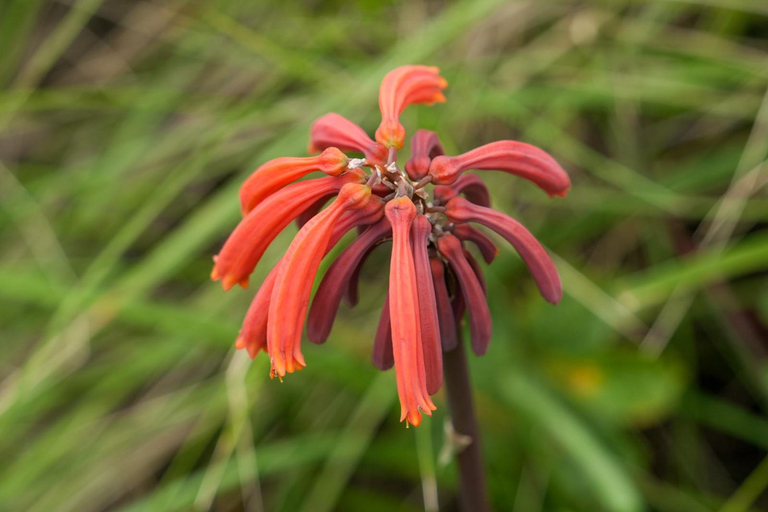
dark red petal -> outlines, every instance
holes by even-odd
[[[359,281],[361,272],[368,257],[373,251],[376,246],[369,249],[362,257],[357,265],[353,270],[347,284],[343,298],[345,302],[349,307],[353,307],[357,305],[359,301]]]
[[[478,355],[483,355],[487,350],[491,337],[492,326],[490,313],[482,286],[466,258],[460,241],[452,235],[446,235],[438,239],[438,249],[448,261],[459,282],[464,301],[466,305],[469,318],[472,347],[474,352]]]
[[[453,284],[452,291],[453,289],[452,310],[459,332],[462,328],[464,324],[464,318],[466,311],[466,306],[463,294],[460,285],[453,269],[449,269],[449,275]]]
[[[337,178],[331,177],[305,181],[291,185],[271,196],[252,211],[241,221],[225,243],[218,255],[214,258],[215,264],[211,276],[213,280],[222,280],[222,285],[226,291],[238,283],[246,287],[251,274],[269,245],[274,239],[289,223],[321,197],[337,192],[344,184],[362,181],[362,173],[347,173]]]
[[[353,228],[364,228],[381,220],[384,216],[384,203],[382,199],[372,195],[367,205],[361,209],[357,210],[351,210],[344,213],[334,227],[331,238],[324,256],[333,249],[343,236]]]
[[[374,366],[383,371],[390,369],[394,364],[390,318],[389,299],[387,296],[384,303],[374,341],[372,353],[372,362]]]
[[[447,185],[440,185],[435,187],[433,193],[436,204],[445,204],[455,197],[459,195],[458,191],[454,187]]]
[[[491,201],[489,192],[485,184],[477,175],[471,174],[464,174],[458,178],[454,184],[450,185],[439,185],[434,188],[434,197],[437,204],[445,204],[462,192],[469,201],[479,205],[489,207]]]
[[[432,230],[432,226],[429,220],[424,215],[418,215],[413,222],[411,236],[416,283],[418,294],[418,299],[422,346],[423,350],[427,390],[430,395],[437,393],[442,385],[442,355],[440,335],[440,326],[437,314],[436,300],[428,251],[429,236]]]
[[[284,157],[272,160],[259,167],[243,184],[240,189],[241,210],[244,216],[247,214],[268,197],[285,186],[314,171],[321,171],[331,176],[338,176],[346,170],[348,162],[347,158],[338,148],[328,148],[321,154],[313,157],[295,158]]]
[[[401,418],[416,426],[420,424],[421,418],[420,410],[428,414],[435,408],[426,389],[426,377],[424,363],[418,303],[419,299],[415,283],[416,279],[410,239],[411,225],[416,215],[416,207],[407,196],[392,199],[385,207],[385,215],[392,225],[393,235],[393,244],[390,269],[389,292],[390,317],[397,382],[401,406]]]
[[[326,342],[330,334],[344,291],[347,287],[348,280],[364,255],[383,238],[389,236],[392,228],[386,219],[381,219],[380,221],[372,225],[355,240],[343,251],[339,255],[331,265],[323,278],[312,302],[307,321],[307,333],[310,341],[319,344]]]
[[[445,268],[443,262],[437,258],[432,258],[430,261],[431,271],[435,295],[436,306],[440,327],[440,333],[443,351],[449,351],[454,349],[457,345],[458,340],[457,335],[457,326],[449,293],[446,282]]]
[[[478,175],[474,174],[462,174],[451,186],[458,193],[463,194],[471,202],[486,207],[491,207],[491,200],[489,191],[486,185]]]
[[[487,287],[485,277],[481,267],[477,261],[471,253],[465,248],[463,250],[466,259],[473,271],[476,276],[485,295],[487,295]]]
[[[351,121],[336,113],[329,113],[317,119],[311,126],[309,152],[312,153],[321,151],[333,146],[344,151],[353,151],[363,153],[369,162],[384,165],[388,156],[388,149],[369,137],[364,130]]]
[[[347,284],[343,297],[348,306],[353,307],[357,305],[358,299],[358,286],[360,274],[363,266],[369,255],[371,254],[378,244],[376,244],[370,248],[362,257],[358,264],[353,270]],[[363,233],[367,224],[371,224],[383,217],[383,207],[384,203],[382,199],[374,196],[372,197],[371,202],[377,202],[382,205],[381,208],[381,217],[377,217],[376,219],[364,223],[360,223],[357,227],[358,235]]]
[[[308,306],[315,275],[333,234],[334,226],[345,211],[364,208],[371,200],[371,189],[362,184],[347,184],[340,190],[338,198],[327,208],[310,220],[298,233],[289,247],[280,266],[270,303],[267,340],[273,372],[281,377],[306,365],[300,349],[301,333]]]
[[[452,184],[462,172],[472,169],[481,170],[498,170],[519,176],[532,182],[541,188],[551,196],[564,196],[570,188],[570,181],[568,175],[550,155],[537,147],[517,141],[498,141],[480,147],[455,157],[441,156],[432,160],[429,172],[435,184],[446,185]]]
[[[461,197],[456,197],[446,205],[447,209],[445,213],[450,220],[457,223],[470,222],[477,222],[490,228],[506,239],[517,251],[529,269],[543,296],[546,300],[554,304],[558,303],[562,297],[562,286],[556,268],[546,251],[530,232],[517,221],[500,212],[473,204]]]
[[[385,197],[391,194],[394,191],[383,183],[376,184],[372,188],[373,193],[381,197]]]
[[[327,203],[331,199],[337,194],[331,193],[319,199],[312,204],[300,214],[296,218],[296,223],[299,228],[303,227],[309,220],[322,210],[322,209]]]
[[[425,177],[428,173],[431,160],[436,157],[445,154],[438,136],[435,132],[419,129],[414,135],[411,141],[411,157],[405,165],[405,170],[412,180],[417,181]]]
[[[462,241],[468,241],[474,243],[478,248],[483,257],[484,261],[489,265],[499,253],[499,249],[488,236],[477,229],[468,224],[456,224],[453,229],[452,233]]]

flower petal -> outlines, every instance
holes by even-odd
[[[357,265],[352,271],[347,283],[343,298],[346,304],[350,307],[356,306],[359,300],[359,281],[361,272],[369,255],[372,253],[376,246],[372,246],[367,252],[362,255],[362,257]]]
[[[431,258],[430,261],[431,272],[435,294],[436,308],[438,315],[442,347],[443,351],[449,351],[455,349],[458,343],[457,332],[457,326],[451,301],[447,286],[444,263],[438,258]]]
[[[338,148],[328,148],[319,155],[311,157],[295,158],[284,157],[272,160],[259,167],[242,185],[240,191],[240,198],[242,213],[246,215],[269,196],[289,184],[314,171],[321,171],[331,176],[338,176],[347,169],[348,158]]]
[[[442,91],[448,84],[439,74],[439,69],[435,67],[419,66],[402,66],[388,73],[384,78],[380,87],[379,104],[382,115],[382,121],[376,132],[376,140],[384,146],[399,149],[403,147],[405,136],[405,130],[399,122],[399,116],[408,105],[415,104],[431,104],[445,101]]]
[[[236,343],[236,347],[241,348],[246,348],[251,359],[255,358],[260,350],[267,350],[267,324],[269,308],[272,293],[281,262],[279,262],[272,270],[262,284],[251,303],[246,315]]]
[[[383,239],[391,234],[391,226],[385,218],[372,225],[357,238],[343,251],[339,255],[329,268],[324,276],[312,302],[307,321],[307,333],[309,338],[313,343],[322,344],[328,339],[344,292],[347,288],[347,284],[353,272],[365,254]]]
[[[452,233],[462,241],[468,241],[474,243],[478,248],[486,263],[490,264],[500,252],[498,248],[489,237],[479,230],[468,224],[456,224],[453,229]]]
[[[487,295],[487,286],[484,274],[479,264],[472,254],[464,247],[463,252],[465,257],[477,278],[482,290],[483,290],[484,295]]]
[[[383,371],[390,369],[394,364],[394,359],[392,341],[392,336],[390,318],[389,298],[387,297],[384,302],[378,326],[374,340],[371,359],[374,366]]]
[[[451,235],[445,235],[438,239],[438,248],[440,252],[448,261],[456,277],[457,277],[469,318],[472,347],[474,352],[478,355],[483,355],[487,350],[491,337],[491,318],[485,295],[481,284],[466,257],[459,239]]]
[[[336,113],[329,113],[317,119],[311,126],[309,152],[313,153],[321,151],[334,146],[344,151],[353,151],[363,153],[369,162],[382,165],[386,163],[388,152],[387,148],[372,140],[363,129],[351,121]]]
[[[247,287],[248,279],[268,246],[281,231],[295,218],[320,198],[340,190],[346,183],[362,182],[362,173],[349,172],[337,178],[331,177],[305,181],[291,185],[268,198],[242,220],[227,240],[218,255],[214,257],[215,264],[211,276],[213,280],[221,279],[223,288],[227,290],[239,283],[242,287]]]
[[[451,186],[458,193],[463,194],[469,201],[481,206],[490,207],[491,203],[490,193],[484,181],[477,174],[462,174]]]
[[[437,314],[436,300],[428,251],[429,236],[432,230],[432,225],[425,215],[417,215],[412,224],[411,235],[416,284],[418,292],[418,301],[421,332],[421,337],[426,375],[426,382],[427,390],[430,395],[437,393],[442,385],[443,370],[439,320]]]
[[[362,208],[358,210],[349,210],[344,213],[334,227],[330,241],[323,256],[330,252],[346,233],[353,228],[366,228],[368,225],[376,223],[384,217],[384,200],[375,196],[371,196],[367,204]]]
[[[306,365],[300,350],[301,331],[308,306],[315,275],[332,236],[334,226],[345,211],[364,208],[372,198],[370,188],[360,184],[346,184],[341,190],[338,197],[332,204],[309,221],[299,232],[287,250],[279,270],[270,303],[267,340],[273,371],[281,377]]]
[[[462,174],[452,185],[439,185],[434,188],[434,197],[437,204],[445,204],[453,198],[462,193],[471,202],[486,207],[490,207],[491,201],[489,192],[484,182],[476,174]]]
[[[522,177],[534,183],[551,196],[564,196],[570,188],[570,180],[567,174],[552,156],[537,147],[517,141],[498,141],[477,148],[458,156],[440,156],[431,161],[429,174],[433,177],[433,183],[441,185],[449,185],[455,181],[461,173],[469,169],[486,170],[499,170]]]
[[[246,348],[251,358],[255,357],[261,349],[267,350],[267,326],[269,306],[281,260],[272,270],[262,284],[253,300],[244,320],[240,335],[237,339],[235,344],[238,349]],[[368,224],[383,219],[384,204],[380,199],[372,197],[370,202],[361,210],[346,211],[334,227],[332,234],[324,255],[326,255],[351,228],[358,224]]]
[[[309,220],[322,210],[329,200],[335,197],[336,193],[332,192],[320,198],[312,204],[296,217],[296,223],[299,229],[305,225]]]
[[[554,304],[558,303],[562,297],[562,286],[556,268],[546,251],[530,232],[517,221],[498,211],[476,205],[460,197],[455,197],[446,206],[446,216],[452,221],[457,223],[470,222],[477,222],[484,225],[493,230],[506,239],[517,251],[529,269],[538,286],[541,293],[546,300]]]
[[[426,389],[426,378],[423,357],[418,301],[418,292],[415,286],[415,270],[410,239],[411,224],[416,215],[416,207],[408,197],[399,197],[390,201],[385,208],[385,214],[393,228],[393,244],[390,269],[389,298],[391,329],[398,390],[401,404],[401,419],[415,426],[419,426],[421,419],[420,409],[430,415],[435,408]]]
[[[425,177],[428,173],[431,160],[436,157],[444,154],[443,148],[438,136],[435,132],[419,129],[414,135],[411,141],[411,157],[405,165],[405,171],[412,180],[417,181]]]

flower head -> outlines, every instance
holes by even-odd
[[[557,272],[545,249],[519,222],[492,208],[489,191],[478,174],[465,174],[469,170],[497,170],[528,179],[551,196],[564,196],[571,186],[568,176],[551,156],[537,148],[517,141],[497,141],[456,156],[447,156],[436,132],[417,130],[411,140],[411,156],[401,170],[397,158],[407,134],[398,117],[408,105],[443,103],[446,83],[434,66],[404,66],[391,71],[382,82],[379,100],[382,118],[373,140],[363,129],[336,113],[324,115],[311,126],[309,150],[317,156],[275,159],[261,166],[243,184],[240,195],[243,218],[216,257],[212,277],[228,289],[239,283],[244,287],[268,245],[295,219],[300,229],[287,251],[262,284],[251,303],[235,345],[253,357],[263,350],[270,356],[271,376],[283,377],[307,365],[300,346],[305,320],[309,340],[321,344],[329,340],[342,297],[352,306],[357,303],[360,270],[371,252],[391,240],[389,287],[373,342],[372,361],[382,371],[395,366],[402,419],[415,426],[436,407],[431,398],[442,386],[442,353],[456,348],[462,317],[467,314],[473,351],[480,356],[488,350],[492,335],[491,320],[482,268],[466,247],[474,244],[487,265],[500,253],[494,242],[472,223],[491,229],[511,244],[527,265],[544,299],[557,304],[563,291]],[[312,301],[310,293],[323,257],[354,227],[358,235],[337,257],[326,272]],[[314,172],[325,173],[324,177],[292,183]],[[363,158],[352,158],[343,151],[358,153]]]

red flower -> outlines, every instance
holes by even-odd
[[[408,105],[417,104],[432,104],[446,101],[442,91],[448,84],[439,74],[439,69],[435,67],[419,66],[402,66],[388,73],[383,80],[380,89],[379,104],[383,120],[376,131],[376,141],[387,147],[393,147],[398,150],[403,147],[406,131],[399,121],[399,116]]]
[[[499,170],[525,178],[536,184],[551,196],[564,196],[570,188],[570,181],[567,174],[552,157],[539,148],[518,141],[498,141],[479,147],[468,152],[454,157],[442,156],[436,157],[430,164],[429,173],[432,177],[434,183],[448,185],[452,184],[462,172],[470,169],[483,170]]]
[[[417,181],[422,179],[428,174],[431,160],[436,157],[444,154],[443,148],[438,136],[435,132],[424,130],[417,130],[411,141],[411,158],[405,163],[405,170],[412,181]]]
[[[401,171],[397,164],[397,151],[403,147],[406,133],[398,118],[407,105],[443,102],[446,83],[435,67],[405,66],[390,72],[382,82],[379,101],[383,118],[373,141],[364,130],[338,114],[326,114],[312,125],[309,148],[320,155],[301,158],[279,158],[262,165],[243,185],[240,196],[244,217],[216,257],[212,277],[228,289],[239,283],[244,287],[267,247],[286,226],[296,219],[300,229],[281,261],[273,268],[252,301],[235,346],[255,357],[262,349],[269,353],[272,376],[282,377],[306,366],[300,345],[305,319],[310,340],[322,344],[329,338],[342,297],[352,306],[357,303],[360,269],[370,253],[385,242],[392,240],[389,288],[373,343],[372,362],[382,371],[395,366],[402,421],[419,426],[422,412],[430,415],[435,408],[431,397],[442,385],[442,353],[456,348],[462,316],[467,313],[473,351],[480,356],[487,351],[493,333],[482,268],[464,245],[474,244],[488,265],[500,251],[486,234],[468,223],[476,223],[495,231],[510,243],[524,260],[545,299],[557,304],[563,291],[556,269],[541,244],[519,222],[491,208],[490,192],[477,174],[463,174],[468,170],[499,170],[528,179],[552,196],[564,196],[570,187],[568,175],[545,151],[516,141],[497,141],[457,156],[446,156],[436,133],[418,129],[411,141],[411,157]],[[330,265],[310,306],[310,295],[322,258],[354,227],[358,236]],[[290,184],[314,171],[324,172],[326,177]],[[363,158],[352,159],[341,151],[360,153]]]
[[[372,140],[364,130],[351,121],[336,113],[329,113],[316,120],[311,127],[310,135],[309,152],[314,153],[333,147],[346,151],[351,151],[363,153],[368,162],[384,165],[388,156],[388,149],[377,142]]]

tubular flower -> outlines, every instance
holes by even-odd
[[[405,163],[405,170],[412,181],[417,181],[425,177],[428,173],[431,160],[436,157],[445,154],[437,133],[426,130],[417,130],[411,141],[411,158]]]
[[[348,286],[348,282],[355,274],[354,269],[359,266],[363,259],[376,244],[381,242],[391,234],[391,226],[387,220],[383,219],[366,230],[341,253],[329,268],[320,284],[311,307],[307,323],[307,333],[311,342],[321,344],[327,341],[344,292]]]
[[[550,155],[540,149],[525,143],[514,141],[498,141],[480,147],[454,157],[440,156],[431,161],[429,171],[434,183],[448,185],[454,182],[461,173],[469,169],[484,170],[499,170],[522,177],[532,182],[551,196],[564,196],[570,188],[570,181],[568,175]]]
[[[405,419],[411,424],[418,426],[421,421],[420,409],[430,415],[435,408],[429,397],[426,387],[426,373],[424,363],[422,341],[422,331],[416,275],[412,249],[411,226],[417,214],[416,206],[406,195],[390,201],[385,208],[386,217],[392,225],[393,233],[393,243],[388,295],[390,312],[391,333],[398,388],[401,404],[401,421]]]
[[[339,192],[339,197],[327,208],[307,222],[293,241],[284,256],[275,280],[275,285],[269,305],[269,322],[267,326],[267,344],[272,365],[272,371],[283,377],[286,372],[290,373],[306,365],[299,346],[303,324],[315,275],[331,238],[332,229],[343,213],[349,210],[360,210],[371,200],[371,189],[365,186],[348,183]]]
[[[489,190],[477,174],[464,173],[469,170],[498,170],[528,179],[552,196],[564,196],[570,187],[569,177],[553,158],[538,148],[514,141],[495,142],[457,156],[445,156],[437,133],[419,129],[411,139],[411,156],[402,169],[398,164],[398,152],[404,145],[406,133],[398,118],[407,105],[443,102],[446,83],[433,66],[404,66],[389,73],[382,82],[379,100],[382,118],[373,141],[363,129],[336,113],[327,114],[312,124],[309,147],[312,157],[274,159],[258,168],[243,184],[239,196],[244,216],[215,257],[211,277],[227,290],[239,283],[243,288],[271,242],[294,220],[300,229],[282,258],[273,268],[253,298],[234,346],[255,358],[262,349],[269,354],[271,376],[283,377],[307,365],[300,346],[305,324],[310,341],[321,344],[329,339],[343,298],[351,307],[357,303],[361,268],[371,252],[391,241],[389,287],[372,345],[372,364],[384,371],[394,366],[403,422],[416,426],[436,408],[430,396],[438,392],[442,384],[443,353],[457,348],[463,315],[467,314],[472,350],[480,356],[488,351],[492,331],[483,270],[466,245],[474,245],[487,265],[500,254],[494,242],[472,222],[494,231],[511,244],[528,267],[543,297],[556,304],[563,294],[556,268],[544,248],[519,222],[492,208]],[[357,237],[331,262],[312,301],[310,296],[321,261],[351,231]],[[327,176],[292,183],[316,171]],[[362,154],[363,158],[350,158],[344,150]]]
[[[407,106],[414,104],[432,104],[446,101],[442,91],[448,84],[439,74],[439,69],[435,67],[419,66],[402,66],[388,73],[383,80],[380,89],[379,101],[382,117],[381,123],[376,131],[376,141],[387,147],[393,147],[398,150],[403,147],[406,133],[404,128],[399,121],[399,116]]]
[[[362,172],[351,172],[337,178],[330,177],[317,180],[306,181],[292,185],[274,194],[247,215],[232,233],[218,255],[214,257],[215,265],[211,275],[213,280],[222,280],[223,289],[227,290],[239,283],[245,288],[248,284],[248,279],[269,245],[279,233],[305,210],[310,207],[320,198],[332,192],[337,193],[346,184],[362,181]]]
[[[456,224],[452,232],[457,237],[461,240],[471,242],[476,245],[486,263],[491,264],[495,258],[500,252],[498,248],[489,237],[479,230],[468,224]]]
[[[309,153],[316,153],[335,146],[343,151],[350,151],[363,153],[368,161],[375,164],[385,165],[388,155],[388,150],[381,144],[371,139],[365,131],[351,121],[336,113],[329,113],[317,119],[311,127],[309,149]]]
[[[301,158],[277,158],[261,166],[245,181],[240,190],[241,208],[244,216],[246,215],[265,199],[280,189],[314,171],[321,171],[330,176],[338,176],[347,168],[348,160],[345,154],[336,148],[330,147],[317,156]]]

